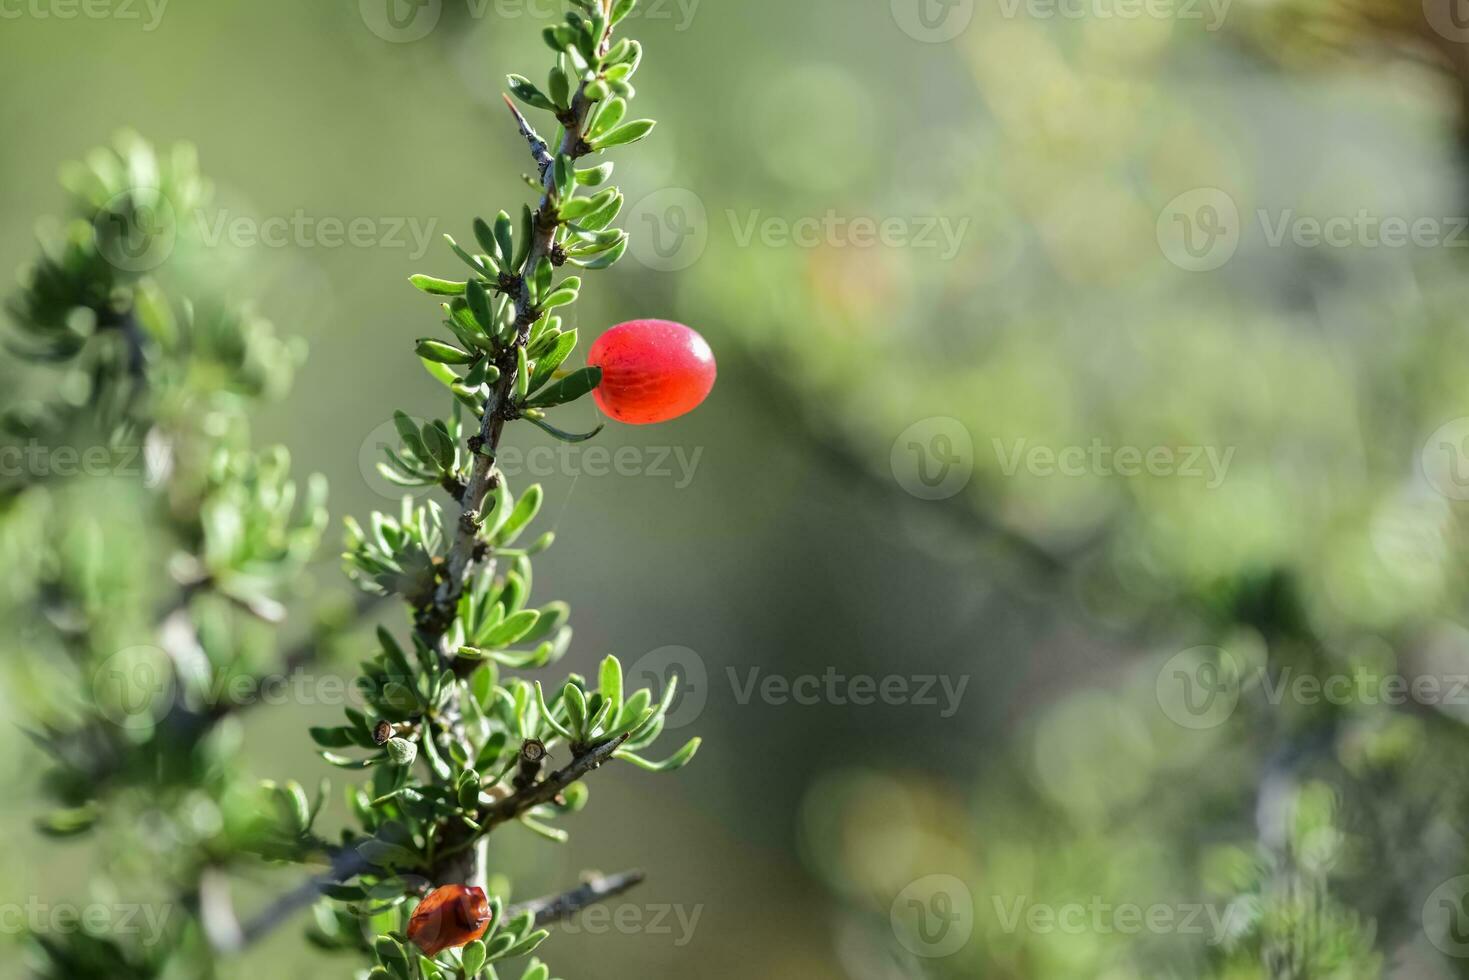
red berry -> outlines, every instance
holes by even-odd
[[[705,399],[714,386],[717,371],[713,353],[705,339],[686,325],[664,320],[644,319],[618,324],[601,335],[588,352],[588,364],[602,368],[602,381],[593,394],[600,409],[608,416],[620,422],[637,425],[652,424],[671,420],[693,410]]]
[[[480,888],[454,884],[438,888],[420,902],[410,919],[406,934],[427,956],[432,957],[444,949],[463,946],[482,937],[490,924],[491,912],[484,893]]]

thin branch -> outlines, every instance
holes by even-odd
[[[629,737],[624,734],[600,744],[579,756],[565,767],[550,774],[545,780],[501,800],[480,814],[481,830],[458,844],[454,851],[467,852],[495,826],[516,817],[535,806],[552,801],[571,784],[603,765]],[[330,870],[313,877],[276,899],[243,928],[242,946],[252,945],[289,920],[295,913],[316,901],[326,886],[347,880],[372,866],[360,853],[361,841],[357,846],[341,849],[334,855]],[[638,883],[632,880],[610,894],[616,894]],[[609,883],[620,881],[623,875],[603,880]],[[439,860],[452,856],[454,852],[442,852]]]
[[[629,734],[625,733],[595,746],[574,759],[564,768],[554,771],[544,779],[492,805],[481,813],[482,833],[486,833],[492,826],[515,818],[531,808],[552,801],[573,783],[603,765],[628,738]]]
[[[526,347],[531,327],[538,318],[532,300],[530,279],[542,260],[550,257],[560,220],[556,213],[554,166],[542,168],[542,197],[534,216],[531,244],[522,271],[522,282],[514,303],[516,331],[514,341],[499,357],[500,380],[486,400],[469,480],[462,496],[462,509],[455,536],[431,607],[420,620],[421,628],[433,647],[440,647],[474,561],[484,503],[499,477],[494,464],[516,381],[517,350]],[[582,134],[592,104],[584,81],[578,88],[563,124],[564,132],[558,153],[575,159],[589,152]],[[598,49],[604,52],[609,48],[612,31],[610,17]],[[510,104],[522,132],[534,133],[513,104]],[[539,139],[538,135],[532,142],[533,151]]]
[[[544,179],[548,169],[555,163],[546,143],[535,130],[508,95],[503,95],[504,101],[515,118],[521,134],[526,138],[530,146],[532,156],[537,164],[540,176]]]
[[[320,897],[327,886],[349,879],[367,869],[369,864],[356,848],[340,850],[334,859],[331,870],[310,879],[276,899],[243,927],[240,948],[252,946],[289,920],[299,911],[311,905]]]
[[[584,909],[631,890],[646,879],[644,873],[636,869],[608,876],[589,877],[581,887],[556,895],[546,896],[510,906],[505,913],[506,919],[512,919],[526,911],[532,911],[535,915],[535,926],[540,927],[569,918]]]
[[[474,454],[470,475],[460,499],[461,511],[431,604],[419,613],[415,625],[421,639],[452,666],[453,652],[444,648],[444,637],[452,623],[473,566],[479,561],[492,570],[496,555],[481,548],[480,530],[485,501],[501,479],[495,464],[505,422],[510,419],[520,353],[529,343],[531,329],[542,314],[533,303],[532,280],[541,262],[551,257],[559,224],[554,166],[543,166],[541,176],[542,197],[533,216],[530,242],[514,301],[514,339],[495,359],[501,378],[485,400],[479,433],[468,442]],[[432,871],[436,878],[465,882],[479,880],[482,861],[472,846],[485,835],[451,823],[442,854],[454,856],[447,862],[441,860]],[[582,135],[593,101],[586,95],[586,82],[581,82],[562,121],[563,135],[558,152],[574,160],[591,151]],[[510,108],[535,155],[540,141],[512,103]],[[598,49],[604,53],[609,49],[612,30],[610,16]]]

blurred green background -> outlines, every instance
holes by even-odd
[[[1462,700],[1403,706],[1272,697],[1262,679],[1297,674],[1469,675],[1463,524],[1469,379],[1460,90],[1434,9],[1307,4],[849,0],[647,0],[628,28],[648,49],[638,87],[657,134],[617,160],[634,241],[627,260],[592,282],[572,317],[586,335],[638,315],[681,319],[706,335],[720,359],[720,382],[703,410],[660,428],[611,427],[593,446],[637,449],[626,473],[583,446],[530,476],[546,483],[560,546],[541,559],[537,582],[576,610],[570,669],[589,671],[607,651],[651,672],[674,664],[694,677],[685,732],[706,738],[695,765],[661,780],[627,769],[600,773],[566,848],[511,831],[490,852],[526,895],[556,889],[585,869],[645,868],[626,929],[589,921],[556,934],[542,952],[566,977],[1469,976],[1423,909],[1435,888],[1465,871]],[[394,506],[370,464],[393,409],[439,414],[444,399],[410,354],[436,318],[405,278],[453,267],[439,237],[523,198],[524,148],[499,101],[503,75],[540,66],[550,0],[442,0],[401,30],[384,28],[381,2],[180,1],[67,17],[65,2],[0,3],[0,267],[20,267],[33,253],[32,224],[60,206],[55,170],[125,125],[160,143],[191,140],[218,192],[203,220],[284,231],[273,243],[225,239],[210,252],[282,334],[306,338],[312,352],[289,399],[267,408],[255,435],[330,479],[333,529],[301,606],[345,590],[334,547],[342,517]],[[38,755],[19,742],[0,759],[8,800],[0,810],[0,902],[59,901],[83,893],[92,855],[36,838]],[[1068,930],[1005,926],[1014,902],[1239,910],[1231,936],[1103,924]],[[293,703],[248,714],[245,745],[257,775],[312,784],[326,773],[304,732],[338,709]],[[935,677],[935,704],[748,695],[750,678]],[[317,977],[344,971],[285,929],[226,969],[239,976]],[[1180,708],[1176,654],[1200,684],[1199,662],[1223,666],[1239,707],[1204,723]],[[298,878],[264,869],[239,900],[248,909]],[[932,935],[905,923],[911,901],[948,924]],[[1384,245],[1383,228],[1423,220],[1416,239]],[[18,945],[6,941],[0,974],[20,976]],[[1335,218],[1342,238],[1318,242],[1310,229]],[[1155,460],[1130,476],[1118,448]]]

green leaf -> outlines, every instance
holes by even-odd
[[[609,132],[624,119],[628,105],[625,99],[617,98],[606,103],[596,118],[590,134],[593,140]]]
[[[444,364],[462,365],[471,364],[478,359],[478,355],[471,354],[449,344],[430,338],[422,338],[417,341],[416,353],[422,358]]]
[[[524,939],[514,945],[503,954],[501,958],[510,959],[526,955],[538,947],[551,934],[547,930],[541,929],[532,933]]]
[[[588,725],[588,709],[585,695],[577,685],[568,682],[563,689],[562,701],[567,709],[570,728],[580,737],[586,733]]]
[[[621,259],[628,246],[628,239],[624,237],[608,250],[588,261],[582,261],[574,257],[570,260],[581,268],[593,271],[604,269],[609,267]]]
[[[517,345],[516,349],[517,359],[517,369],[515,379],[515,397],[518,402],[523,402],[527,396],[530,377],[525,347]]]
[[[578,332],[574,329],[558,336],[551,350],[537,359],[535,369],[529,384],[529,390],[534,393],[551,380],[554,373],[574,350],[578,341]]]
[[[570,101],[570,81],[565,71],[558,66],[551,68],[548,78],[551,99],[560,107],[568,106]]]
[[[441,363],[420,356],[419,360],[431,376],[447,387],[456,384],[460,378],[451,370]]]
[[[346,748],[355,744],[351,729],[343,727],[326,728],[318,727],[311,727],[308,732],[315,743],[323,748]]]
[[[36,826],[45,835],[57,838],[71,837],[84,833],[94,825],[101,814],[101,808],[93,802],[80,807],[54,811],[39,819]]]
[[[420,864],[420,856],[405,847],[374,839],[363,842],[357,846],[358,853],[370,863],[381,867],[398,868],[413,868]]]
[[[519,499],[514,509],[496,535],[496,543],[504,545],[512,543],[518,535],[537,515],[542,504],[544,493],[542,486],[538,484],[531,486]]]
[[[529,79],[517,74],[509,74],[506,79],[512,93],[523,102],[533,107],[550,111],[556,111],[556,104],[539,90]]]
[[[417,288],[426,293],[434,295],[446,295],[450,296],[464,294],[466,283],[440,279],[426,275],[418,274],[410,277],[410,282]]]
[[[567,432],[556,427],[543,419],[526,415],[526,419],[539,428],[561,441],[571,444],[577,444],[590,440],[600,433],[606,426],[600,424],[594,429],[589,432],[580,434]]]
[[[511,266],[512,270],[521,270],[525,264],[534,240],[534,215],[529,205],[523,205],[522,210],[520,234],[517,240],[515,252]]]
[[[374,949],[381,963],[390,969],[397,976],[406,979],[410,977],[408,963],[408,954],[402,945],[396,940],[387,936],[381,936],[374,941]]]
[[[608,655],[602,662],[599,672],[599,682],[598,691],[611,703],[613,712],[619,711],[622,705],[623,673],[621,663],[615,655]]]
[[[424,426],[422,432],[424,444],[441,470],[447,472],[452,470],[455,456],[455,445],[440,422],[436,421]]]
[[[283,786],[277,787],[276,792],[282,804],[283,809],[288,813],[292,825],[296,833],[304,833],[309,825],[311,817],[311,806],[303,787],[297,781],[289,781]]]
[[[489,224],[483,218],[475,217],[473,224],[473,229],[476,240],[483,251],[491,255],[497,254],[499,245]]]
[[[511,219],[506,212],[502,211],[497,216],[494,227],[494,235],[506,268],[514,268],[514,260],[515,252]]]
[[[566,843],[569,839],[569,833],[564,830],[547,825],[535,819],[528,814],[522,814],[519,819],[521,825],[536,834],[558,843]],[[506,944],[506,952],[499,954],[503,956],[508,956],[508,950],[511,944]]]
[[[571,731],[562,725],[544,699],[544,692],[538,679],[534,684],[537,702],[543,721],[555,732],[563,738],[571,741],[574,737]]]
[[[575,177],[577,184],[590,187],[599,186],[607,181],[612,176],[615,164],[609,161],[595,167],[577,171]]]
[[[661,762],[653,762],[624,749],[620,749],[613,753],[615,758],[630,762],[648,771],[659,772],[673,771],[687,765],[693,758],[701,744],[701,739],[696,737],[692,739],[671,757]]]
[[[519,642],[536,642],[550,635],[562,626],[569,619],[570,607],[566,602],[557,600],[549,603],[539,609],[540,615],[534,628],[529,632],[520,638]]]
[[[485,944],[478,939],[464,946],[461,956],[464,975],[468,977],[476,977],[483,967],[486,961],[486,953]]]
[[[539,612],[535,610],[522,610],[509,616],[489,633],[482,642],[482,646],[494,648],[506,646],[519,640],[534,627],[539,617]]]
[[[570,200],[574,192],[576,180],[576,172],[572,159],[563,153],[555,158],[553,178],[556,191],[557,200],[562,201]]]
[[[656,124],[653,120],[644,119],[628,123],[614,129],[595,140],[594,147],[599,150],[630,144],[642,140],[651,132]]]
[[[454,253],[475,272],[488,277],[492,277],[498,273],[498,267],[495,263],[492,252],[482,257],[473,256],[463,250],[451,236],[446,234],[445,238]]]
[[[588,215],[577,222],[577,228],[583,231],[597,231],[607,227],[618,216],[625,201],[624,195],[614,189],[608,189],[612,192],[605,206]]]
[[[528,401],[526,406],[535,408],[556,406],[574,401],[584,396],[596,388],[601,383],[602,371],[601,367],[589,366],[576,371],[547,387]]]
[[[487,334],[493,331],[495,322],[491,304],[489,294],[483,285],[476,280],[468,284],[465,297],[466,303],[476,322]]]

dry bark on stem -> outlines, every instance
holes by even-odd
[[[644,872],[633,870],[612,875],[590,877],[580,887],[558,895],[547,896],[510,906],[505,913],[507,919],[513,919],[526,911],[532,911],[535,916],[535,926],[540,927],[566,919],[589,907],[626,892],[641,883],[645,878]]]

